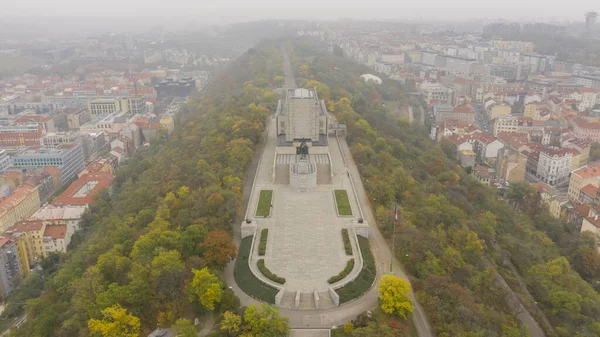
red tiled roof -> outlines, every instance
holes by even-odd
[[[101,172],[97,173],[91,173],[85,174],[80,177],[73,183],[60,195],[50,203],[55,206],[72,205],[86,205],[92,203],[97,193],[102,190],[111,187],[114,177],[110,172]],[[84,193],[80,192],[88,186],[90,189]]]
[[[593,177],[600,177],[600,162],[595,162],[597,163],[592,163],[576,170],[572,173],[577,175],[580,177],[585,179]]]
[[[581,193],[583,193],[589,196],[594,197],[596,196],[596,192],[598,191],[598,188],[595,186],[591,184],[588,184],[581,189]]]
[[[26,232],[39,230],[43,228],[43,224],[42,220],[34,219],[36,220],[29,220],[19,221],[17,222],[12,226],[7,229],[7,232],[18,232],[22,233]]]
[[[43,236],[46,237],[51,237],[54,239],[63,239],[66,237],[67,227],[66,225],[47,225],[45,229]]]

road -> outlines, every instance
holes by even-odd
[[[14,328],[18,327],[26,320],[27,316],[27,314],[24,314],[19,317],[15,319],[11,327],[8,329],[3,333],[0,336],[1,337],[7,336],[10,332],[12,328]]]
[[[294,88],[298,87],[296,85],[295,78],[289,57],[285,46],[282,42],[281,47],[283,54],[283,63],[285,79],[285,87],[288,88]]]
[[[493,134],[493,125],[486,114],[482,104],[475,104],[474,102],[473,106],[475,110],[475,124],[479,127],[481,131],[491,134]]]

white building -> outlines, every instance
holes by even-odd
[[[43,238],[44,251],[45,255],[49,254],[53,252],[66,252],[71,237],[73,233],[66,225],[50,225],[45,227]]]
[[[435,101],[440,103],[444,103],[451,104],[453,99],[453,91],[450,89],[438,83],[433,83],[425,82],[420,85],[420,90],[428,101]]]
[[[4,172],[7,168],[11,166],[11,161],[10,157],[7,153],[6,150],[1,149],[0,152],[0,173]]]
[[[568,181],[571,167],[572,153],[570,149],[557,149],[549,148],[540,152],[537,169],[537,177],[543,182],[551,186],[562,184]]]

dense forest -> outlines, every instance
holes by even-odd
[[[518,312],[508,306],[506,289],[499,286],[497,280],[501,275],[523,301],[526,307],[550,336],[600,336],[600,295],[583,277],[592,282],[600,276],[600,258],[591,241],[578,233],[571,224],[554,219],[541,207],[535,193],[525,185],[515,183],[509,192],[508,200],[500,200],[496,192],[472,178],[427,137],[427,130],[400,117],[384,103],[394,101],[404,104],[418,104],[398,83],[385,79],[382,85],[362,81],[358,76],[371,71],[346,59],[331,55],[316,41],[296,40],[295,45],[294,65],[298,84],[316,87],[321,98],[328,100],[328,107],[348,129],[348,141],[376,213],[378,224],[384,233],[391,234],[395,201],[401,206],[396,238],[396,254],[411,275],[418,300],[427,312],[439,336],[528,336],[529,332],[515,319]],[[542,323],[542,312],[549,319],[551,328]],[[517,275],[510,270],[512,264],[516,267]],[[527,288],[536,300],[527,297]],[[520,283],[518,273],[522,275],[524,284]]]
[[[270,88],[274,77],[282,73],[281,56],[278,43],[273,42],[260,45],[240,57],[201,95],[193,99],[179,113],[178,129],[167,139],[163,138],[146,151],[136,154],[118,171],[112,196],[106,194],[97,200],[83,220],[83,228],[66,254],[42,262],[43,272],[34,274],[24,280],[14,296],[9,299],[4,317],[14,317],[26,310],[27,320],[10,336],[21,337],[113,336],[110,331],[118,317],[129,328],[127,336],[146,335],[157,327],[186,326],[177,318],[186,317],[193,318],[210,309],[217,312],[234,311],[239,307],[239,300],[216,275],[237,253],[230,236],[232,224],[238,213],[242,199],[242,178],[254,156],[254,149],[263,131],[266,118],[276,106],[276,96]],[[262,317],[256,307],[254,313],[251,317]],[[271,314],[268,308],[263,308],[264,315]]]

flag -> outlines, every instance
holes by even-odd
[[[395,221],[399,220],[398,219],[398,205],[397,203],[395,204],[394,215]]]

